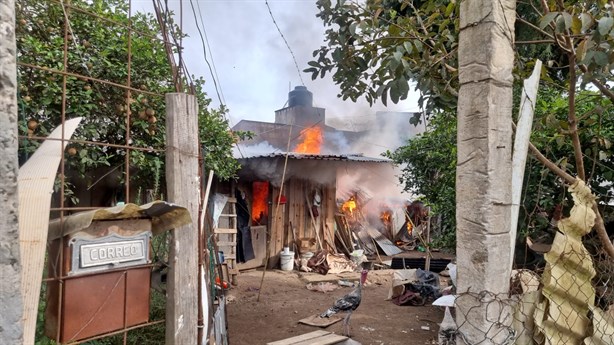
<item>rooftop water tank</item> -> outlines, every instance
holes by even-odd
[[[296,86],[295,89],[289,92],[288,107],[301,106],[307,106],[311,107],[313,103],[313,94],[304,86]]]

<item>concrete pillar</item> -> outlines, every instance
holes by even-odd
[[[466,294],[457,300],[456,316],[460,331],[466,340],[473,344],[499,344],[509,333],[504,329],[497,322],[506,322],[507,314],[503,305],[495,302],[508,292],[511,266],[510,247],[515,243],[510,234],[511,205],[512,139],[512,73],[514,52],[513,48],[515,12],[515,0],[466,0],[460,2],[459,71],[460,85],[458,107],[458,154],[456,186],[457,190],[456,210],[457,228],[458,294]]]
[[[18,165],[17,152],[18,148],[17,131],[17,120],[18,112],[16,96],[17,89],[16,72],[15,12],[15,5],[13,0],[0,0],[0,147],[0,314],[0,338],[3,344],[21,344],[23,340],[23,311],[21,289],[21,275],[20,252],[18,230],[18,198],[17,183]]]

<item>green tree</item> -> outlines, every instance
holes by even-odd
[[[18,73],[20,93],[19,98],[20,134],[43,137],[62,122],[63,74],[56,72],[64,70],[64,45],[66,37],[67,59],[65,118],[84,117],[73,139],[107,143],[113,145],[125,145],[128,134],[131,146],[154,149],[150,151],[132,150],[130,154],[131,189],[154,189],[158,195],[164,195],[164,184],[165,114],[164,93],[175,92],[175,84],[158,23],[151,13],[134,13],[129,17],[129,2],[121,0],[75,0],[67,2],[21,0],[17,2],[17,37],[19,68]],[[183,83],[194,90],[199,102],[199,127],[205,167],[215,170],[217,176],[224,179],[232,178],[239,166],[231,151],[235,136],[229,129],[225,108],[213,109],[209,106],[211,101],[203,91],[204,80],[185,77]],[[106,147],[74,143],[67,150],[67,179],[84,178],[91,184],[94,178],[114,168],[120,173],[124,168],[126,150],[118,147]],[[20,153],[23,160],[38,147],[37,141],[23,140],[20,144]],[[130,68],[128,68],[128,23],[132,24]],[[126,84],[129,77],[135,91],[129,92],[112,84]],[[167,21],[171,31],[178,32],[170,13]],[[130,118],[130,133],[126,129],[128,114]],[[80,76],[106,81],[101,82]]]
[[[531,152],[537,159],[566,183],[572,183],[575,176],[590,183],[604,201],[610,200],[602,185],[612,182],[611,140],[604,121],[610,117],[614,95],[608,84],[612,79],[614,20],[609,3],[602,1],[549,1],[520,2],[516,9],[516,28],[515,83],[519,86],[522,79],[530,74],[535,58],[541,58],[545,63],[541,83],[556,100],[557,107],[550,109],[550,102],[538,116],[536,127],[541,132],[532,136],[536,146]],[[319,0],[317,4],[320,11],[319,16],[327,27],[326,44],[314,52],[315,59],[305,71],[312,73],[313,79],[331,72],[334,80],[341,87],[341,96],[355,100],[363,96],[372,103],[379,99],[386,104],[388,99],[396,102],[407,97],[409,90],[408,82],[413,81],[421,95],[421,103],[426,109],[453,110],[457,103],[458,75],[458,61],[457,56],[460,2],[437,0],[423,1],[397,0],[370,0],[363,4],[358,2]],[[614,249],[606,234],[601,215],[598,211],[595,228],[606,251],[614,257]],[[547,178],[560,188],[562,182],[550,174]],[[586,92],[589,85],[600,92]],[[439,116],[437,111],[429,112],[433,116]]]
[[[436,245],[453,249],[455,245],[455,231],[456,227],[455,208],[456,192],[455,188],[456,170],[456,127],[455,114],[450,112],[439,112],[428,122],[426,131],[409,140],[407,144],[392,152],[387,152],[386,156],[392,159],[398,164],[403,166],[401,180],[405,186],[405,190],[421,196],[423,201],[432,208],[433,214],[440,215],[439,232],[435,233]]]
[[[441,232],[437,234],[437,245],[450,248],[455,248],[455,183],[456,161],[456,124],[454,112],[438,112],[432,115],[425,132],[409,140],[407,144],[392,152],[387,152],[387,156],[403,167],[401,179],[407,190],[422,196],[424,201],[431,206],[434,213],[441,216]],[[582,112],[594,111],[588,114],[586,121],[596,123],[581,132],[581,141],[585,157],[591,165],[587,179],[591,187],[600,198],[606,202],[614,199],[614,195],[608,185],[614,180],[614,172],[613,165],[614,149],[611,144],[614,139],[614,110],[600,94],[593,92],[584,92],[579,95]],[[523,189],[523,196],[519,221],[520,237],[529,236],[552,236],[550,221],[558,206],[568,210],[572,205],[564,187],[541,163],[534,159],[528,159]],[[542,89],[539,94],[535,114],[536,120],[531,140],[547,157],[558,164],[562,169],[573,170],[573,152],[572,145],[565,137],[567,109],[567,99],[554,90]]]

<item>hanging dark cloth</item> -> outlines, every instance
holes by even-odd
[[[237,200],[236,208],[237,210],[237,246],[236,250],[237,254],[237,263],[243,263],[255,258],[252,242],[250,223],[250,215],[248,205],[243,193],[238,188],[235,192],[235,196]]]

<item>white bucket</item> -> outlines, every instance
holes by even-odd
[[[290,251],[283,251],[280,253],[281,261],[281,270],[286,271],[292,271],[294,267],[294,252]]]

